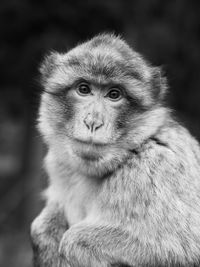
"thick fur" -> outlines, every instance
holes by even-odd
[[[97,36],[91,40],[78,46],[65,54],[51,53],[45,60],[41,68],[42,80],[45,91],[42,96],[39,120],[39,128],[49,149],[45,161],[45,167],[49,177],[49,186],[45,193],[47,201],[45,208],[32,224],[31,233],[35,251],[35,266],[85,267],[154,266],[198,266],[200,257],[200,149],[197,142],[188,131],[174,120],[169,109],[164,106],[163,101],[167,86],[158,68],[154,68],[120,38],[113,35],[106,34]],[[106,104],[86,102],[76,97],[73,89],[80,78],[90,82],[92,86],[100,88],[106,84],[123,84],[127,94],[119,104]],[[106,124],[93,135],[94,140],[102,141],[100,145],[90,145],[73,139],[88,138],[88,133],[82,121],[87,112],[101,115]]]

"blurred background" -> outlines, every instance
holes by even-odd
[[[36,129],[36,122],[39,99],[38,72],[38,67],[45,53],[51,49],[63,52],[80,42],[85,40],[100,32],[109,31],[121,34],[125,39],[155,65],[162,66],[168,78],[170,89],[168,100],[172,108],[176,110],[178,115],[184,122],[195,136],[200,140],[200,0],[170,0],[166,1],[158,0],[73,0],[0,0],[0,126],[0,267],[27,267],[32,266],[31,262],[32,254],[29,239],[29,224],[39,212],[43,204],[40,199],[40,193],[45,184],[45,175],[42,169],[42,158],[45,152],[41,139]]]

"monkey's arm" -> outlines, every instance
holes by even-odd
[[[67,228],[67,223],[65,218],[62,212],[59,208],[57,204],[50,203],[46,206],[39,215],[33,222],[31,226],[31,238],[33,247],[34,259],[34,267],[45,267],[58,266],[58,249],[60,241],[63,235]]]
[[[122,267],[134,266],[128,264],[131,262],[133,262],[134,252],[131,245],[134,241],[129,232],[121,229],[121,228],[109,225],[97,224],[88,224],[83,222],[71,227],[68,231],[65,232],[61,241],[59,249],[60,257],[60,263],[59,267],[118,267],[118,266]]]

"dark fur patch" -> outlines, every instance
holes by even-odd
[[[134,99],[134,97],[127,94],[126,97],[128,101],[130,109],[138,112],[142,112],[148,110],[149,107],[147,107],[144,105],[143,105],[141,100],[135,97]]]
[[[157,144],[161,146],[168,147],[167,143],[165,143],[161,140],[153,136],[154,137],[149,138],[152,140]]]
[[[118,111],[118,115],[116,119],[115,124],[116,131],[119,130],[123,130],[124,128],[124,131],[127,127],[128,119],[128,115],[127,117],[128,111],[129,113],[128,107],[124,108],[122,106],[121,110]]]
[[[67,97],[65,97],[64,104],[65,108],[64,113],[64,119],[68,121],[73,119],[75,115],[75,107],[76,103],[75,103],[76,101],[71,98]]]
[[[80,67],[81,66],[81,62],[80,59],[75,56],[71,57],[70,57],[67,62],[66,66],[75,67]]]

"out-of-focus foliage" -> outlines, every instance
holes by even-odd
[[[155,65],[162,66],[167,75],[170,87],[169,100],[172,106],[187,118],[187,123],[191,125],[197,137],[200,137],[200,126],[199,122],[200,114],[200,50],[200,4],[198,0],[191,1],[185,0],[169,1],[153,0],[84,0],[0,0],[0,71],[1,75],[0,84],[0,199],[1,206],[0,215],[0,266],[30,267],[31,250],[28,238],[28,230],[30,222],[37,213],[40,207],[38,198],[41,174],[41,145],[34,129],[36,124],[36,113],[38,105],[38,87],[37,80],[39,64],[46,52],[52,49],[65,52],[79,42],[83,41],[100,32],[109,31],[120,34],[133,46]]]

